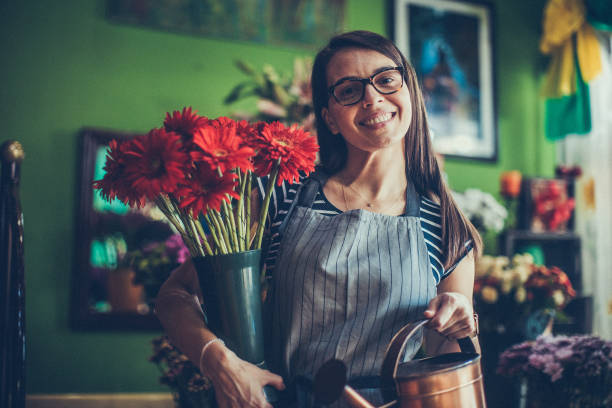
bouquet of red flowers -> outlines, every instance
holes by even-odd
[[[148,201],[154,202],[181,235],[192,257],[234,253],[260,248],[273,184],[298,179],[301,173],[307,174],[313,170],[318,148],[315,138],[295,125],[288,127],[278,122],[269,123],[260,122],[252,124],[223,117],[211,119],[199,115],[189,107],[167,114],[162,127],[153,129],[147,134],[131,139],[111,142],[108,150],[104,177],[94,182],[94,187],[101,190],[102,196],[109,201],[116,198],[131,206],[141,207]],[[254,175],[261,177],[268,176],[267,188],[256,229],[251,227],[251,212],[250,194]]]

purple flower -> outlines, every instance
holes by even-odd
[[[612,367],[612,342],[593,336],[585,335],[578,336],[541,336],[533,342],[525,342],[511,347],[502,353],[498,367],[498,373],[508,376],[518,375],[527,376],[540,373],[549,377],[551,382],[556,382],[562,379],[569,381],[580,381],[586,384],[595,380],[609,377]]]
[[[165,243],[166,253],[170,258],[176,260],[177,263],[181,264],[185,262],[188,258],[190,254],[188,248],[186,247],[180,234],[174,234],[167,239]]]

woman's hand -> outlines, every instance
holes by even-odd
[[[448,340],[454,340],[459,338],[470,337],[476,333],[476,326],[471,301],[463,294],[456,292],[442,292],[432,299],[423,315],[431,321],[426,325],[432,329],[437,331]]]
[[[218,406],[222,408],[238,408],[242,407],[265,408],[273,408],[267,401],[263,391],[264,385],[271,385],[280,390],[285,388],[282,377],[260,368],[239,358],[230,350],[220,343],[210,344],[201,363],[203,373],[210,378],[214,388]]]

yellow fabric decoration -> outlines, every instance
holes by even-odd
[[[597,76],[602,71],[602,67],[600,51],[600,47],[594,28],[589,24],[584,24],[577,33],[577,45],[576,50],[581,73],[585,82],[589,82]]]
[[[574,62],[574,53],[573,36],[576,35],[576,55],[582,76],[585,82],[592,80],[601,72],[601,59],[598,41],[594,30],[586,21],[586,12],[583,0],[549,0],[544,10],[543,33],[540,43],[540,49],[543,54],[551,54],[551,60],[542,91],[543,96],[550,98],[558,98],[562,96],[570,95],[576,93],[576,70]]]

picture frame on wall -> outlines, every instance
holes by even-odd
[[[415,68],[424,96],[433,143],[437,152],[446,156],[491,161],[496,161],[498,153],[493,54],[493,10],[491,4],[449,0],[395,0],[393,13],[394,41]]]

